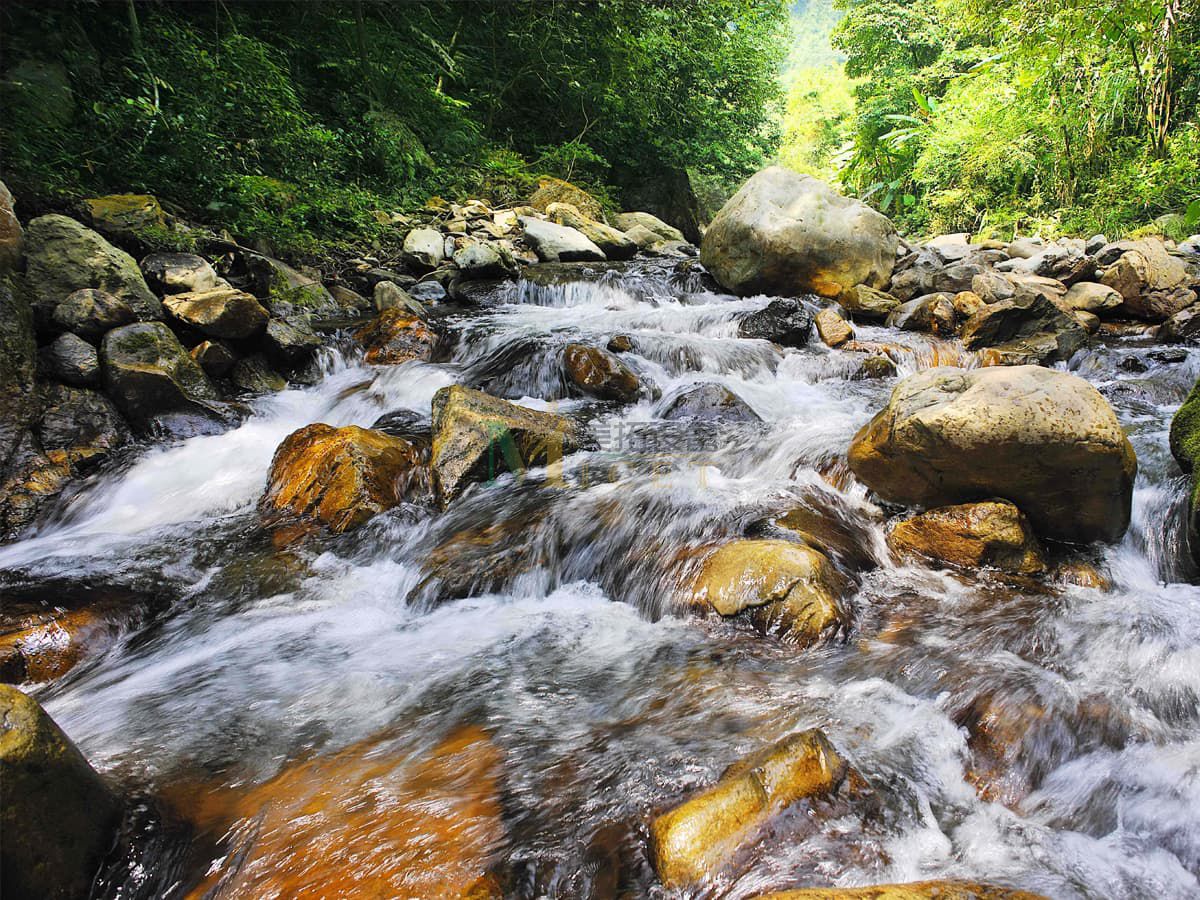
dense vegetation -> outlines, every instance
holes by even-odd
[[[755,170],[775,151],[779,65],[785,48],[786,10],[778,0],[455,2],[283,2],[99,3],[76,0],[64,4],[6,3],[0,13],[4,65],[4,177],[21,193],[44,199],[110,191],[149,191],[193,216],[280,248],[303,252],[333,238],[369,235],[377,212],[420,205],[432,194],[482,194],[497,203],[527,195],[539,174],[557,175],[587,185],[613,201],[648,190],[667,172],[678,185],[683,172],[719,188]]]
[[[1147,224],[1174,236],[1197,228],[1200,210],[1200,19],[1195,2],[1168,0],[834,0],[843,15],[831,34],[834,48],[845,55],[844,71],[826,70],[792,88],[788,107],[800,128],[788,123],[784,160],[804,169],[832,176],[918,231],[1045,231],[1125,233]],[[854,90],[853,114],[847,115],[845,93]],[[809,27],[828,21],[805,11]]]

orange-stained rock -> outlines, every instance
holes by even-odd
[[[755,900],[1049,900],[1041,895],[989,884],[961,881],[925,881],[908,883],[845,888],[809,888],[761,895]]]
[[[427,491],[428,473],[417,447],[402,438],[355,426],[336,428],[319,422],[298,430],[283,441],[275,453],[268,478],[268,487],[260,502],[260,511],[269,528],[299,523],[319,523],[336,534],[357,527],[375,515],[411,498],[420,498]]]
[[[820,730],[812,729],[791,736],[730,767],[716,785],[656,818],[651,825],[652,852],[656,871],[667,886],[683,887],[721,870],[738,849],[751,843],[768,820],[801,799],[835,792],[846,776],[849,766]]]
[[[38,683],[52,680],[65,674],[88,655],[99,652],[113,643],[119,630],[119,623],[109,614],[113,610],[102,608],[42,611],[17,616],[0,627],[0,681],[12,683]]]
[[[402,307],[384,309],[377,317],[356,330],[352,336],[367,350],[365,358],[368,363],[382,365],[397,364],[413,360],[429,360],[436,343],[436,337],[422,321]]]
[[[1079,587],[1091,588],[1106,592],[1111,591],[1113,587],[1112,579],[1104,572],[1094,564],[1084,561],[1066,561],[1057,565],[1054,570],[1054,579],[1061,584],[1072,585]]]
[[[291,765],[273,779],[244,791],[229,789],[197,791],[195,796],[171,798],[209,836],[228,835],[228,848],[188,897],[201,898],[220,884],[220,896],[264,898],[337,897],[372,898],[457,898],[477,900],[504,896],[493,870],[500,861],[505,838],[499,802],[502,754],[481,728],[463,727],[418,761],[398,760],[377,742],[360,742],[333,755]]]
[[[631,402],[636,399],[640,389],[640,382],[635,373],[611,353],[585,344],[573,343],[564,347],[563,360],[566,373],[571,382],[585,393],[602,399],[624,402]]]
[[[901,558],[917,557],[968,569],[991,567],[1014,574],[1039,574],[1047,569],[1041,549],[1025,518],[1014,504],[999,500],[939,507],[895,524],[887,536],[888,547]]]

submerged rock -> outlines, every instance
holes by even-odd
[[[162,318],[162,305],[146,285],[140,270],[133,258],[75,220],[61,215],[45,215],[30,222],[26,234],[27,279],[32,291],[33,303],[40,322],[48,322],[59,302],[77,290],[88,288],[100,289],[124,301],[140,320]]]
[[[419,451],[413,444],[401,438],[355,426],[337,428],[317,422],[296,431],[281,443],[272,460],[266,491],[258,504],[267,527],[298,523],[318,523],[334,533],[340,533],[357,527],[376,515],[422,493],[424,478]]]
[[[756,174],[726,203],[706,230],[701,246],[701,260],[708,271],[727,289],[742,296],[761,293],[790,296],[811,292],[834,298],[862,283],[877,289],[885,287],[894,267],[898,239],[895,229],[886,217],[857,200],[844,197],[819,180],[778,167],[769,167]]]
[[[1050,900],[1042,895],[983,883],[951,880],[928,881],[841,888],[808,888],[761,895],[755,900]]]
[[[34,699],[7,685],[0,685],[0,828],[5,836],[0,846],[0,889],[5,897],[59,900],[88,896],[94,876],[103,857],[114,840],[120,812],[120,802],[70,740]]]
[[[857,476],[887,501],[932,507],[1000,497],[1016,504],[1043,537],[1067,541],[1116,540],[1128,527],[1137,459],[1111,407],[1095,388],[1078,377],[1035,366],[974,369],[934,368],[909,377],[896,386],[887,405],[855,435],[849,450],[849,464]]]
[[[841,600],[848,583],[823,553],[807,545],[779,540],[740,540],[721,546],[705,560],[691,593],[691,603],[710,608],[723,617],[731,617],[751,609],[751,619],[761,631],[779,634],[801,646],[808,646],[848,627],[848,616]]]
[[[935,561],[966,569],[989,567],[1013,574],[1040,574],[1047,568],[1039,546],[1025,518],[1015,506],[1005,501],[988,501],[936,508],[897,523],[887,535],[888,546],[900,557]]]
[[[160,417],[181,415],[218,424],[224,421],[211,404],[219,399],[216,389],[200,367],[188,354],[168,327],[161,323],[137,323],[112,330],[106,334],[101,346],[101,360],[105,389],[132,425],[141,432],[151,431]]]
[[[657,873],[667,887],[681,888],[718,873],[738,850],[752,843],[769,820],[799,800],[834,793],[847,775],[848,765],[820,730],[812,729],[791,736],[732,766],[716,785],[657,818],[651,824],[652,855]]]
[[[375,318],[355,331],[353,336],[366,350],[365,361],[371,364],[382,365],[392,365],[414,360],[429,360],[436,344],[436,337],[426,324],[403,308],[396,307],[384,310]]]
[[[641,387],[639,379],[631,369],[609,352],[583,344],[573,343],[564,347],[563,356],[564,367],[569,380],[584,393],[601,399],[626,403],[633,402],[637,397]]]
[[[806,345],[811,334],[814,318],[812,312],[798,299],[788,299],[772,300],[765,308],[745,316],[738,324],[738,336],[742,338],[767,340],[784,346],[800,348]]]
[[[689,420],[731,422],[761,422],[760,418],[749,405],[730,389],[716,382],[705,382],[685,389],[666,401],[660,415],[664,420]]]
[[[439,390],[434,397],[432,407],[432,468],[438,496],[444,507],[461,495],[471,483],[489,480],[505,472],[520,473],[531,467],[559,465],[563,456],[592,444],[584,430],[572,420],[560,415],[532,410],[460,385],[453,385]]]

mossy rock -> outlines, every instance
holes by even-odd
[[[166,228],[166,218],[157,198],[148,194],[115,194],[84,200],[92,226],[103,232],[119,236],[136,236],[147,230],[157,230]]]
[[[1188,532],[1192,557],[1200,566],[1200,465],[1196,465],[1200,458],[1200,380],[1195,385],[1172,420],[1170,431],[1170,450],[1180,466],[1191,478],[1191,488],[1189,494]]]

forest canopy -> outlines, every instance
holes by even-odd
[[[299,250],[317,241],[367,228],[373,210],[419,205],[432,194],[482,194],[497,203],[525,197],[541,174],[566,177],[614,202],[664,173],[686,173],[724,188],[764,165],[777,148],[778,69],[787,47],[787,10],[779,0],[541,0],[537,2],[465,3],[451,0],[318,2],[72,2],[55,5],[10,2],[0,13],[4,36],[5,176],[19,191],[47,198],[117,190],[145,191],[239,235]]]

